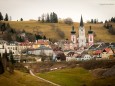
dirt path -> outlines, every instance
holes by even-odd
[[[35,77],[42,80],[51,84],[55,86],[62,86],[60,85],[59,85],[50,81],[47,80],[35,75],[31,70],[29,70],[30,74]]]

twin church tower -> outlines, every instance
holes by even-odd
[[[78,31],[79,31],[78,39],[76,36],[76,31],[74,30],[74,26],[72,26],[71,36],[71,40],[75,45],[78,41],[78,47],[86,47],[88,45],[90,46],[93,45],[94,42],[93,31],[91,31],[91,27],[90,25],[90,30],[88,32],[88,43],[86,41],[85,31],[82,15],[81,17],[79,29]]]

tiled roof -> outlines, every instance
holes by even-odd
[[[111,49],[112,48],[106,48],[102,51],[104,52],[104,51],[108,53]]]
[[[95,56],[96,55],[99,54],[101,54],[102,50],[98,50],[94,51]]]
[[[38,50],[53,50],[50,48],[45,46],[41,46],[36,49]]]

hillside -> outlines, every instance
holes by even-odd
[[[36,78],[26,73],[18,72],[20,71],[15,71],[15,73],[14,74],[10,74],[7,72],[6,72],[2,75],[0,75],[0,86],[47,86],[45,85],[49,86],[53,86],[51,85],[50,84]]]
[[[61,39],[63,38],[57,33],[56,29],[59,29],[65,33],[65,40],[66,38],[70,39],[70,32],[72,27],[73,26],[62,23],[56,23],[58,24],[54,23],[56,24],[52,23],[42,23],[35,21],[10,21],[9,23],[12,28],[20,30],[24,30],[23,29],[28,32],[36,34],[35,33],[35,31],[42,32],[44,32],[42,33],[48,37],[46,38],[58,39],[56,40]],[[87,34],[88,29],[89,31],[89,26],[92,26],[92,30],[96,33],[96,35],[94,39],[96,40],[94,41],[98,41],[101,40],[107,42],[115,42],[114,38],[115,36],[115,35],[111,35],[108,31],[108,30],[103,27],[103,24],[84,24],[85,26],[86,32],[86,36]],[[76,34],[78,37],[78,31],[79,23],[74,23],[75,29],[77,33]]]
[[[110,77],[101,78],[97,77],[99,78],[93,76],[91,71],[90,73],[89,71],[82,68],[72,68],[70,69],[65,69],[53,71],[44,73],[42,73],[36,74],[39,76],[46,79],[61,85],[64,86],[115,86],[115,81],[114,83],[115,78],[114,76]]]

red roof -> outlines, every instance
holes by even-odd
[[[107,53],[112,49],[110,48],[106,48],[102,51],[106,51]]]
[[[96,50],[94,53],[95,55],[100,54],[101,54],[102,50]]]

